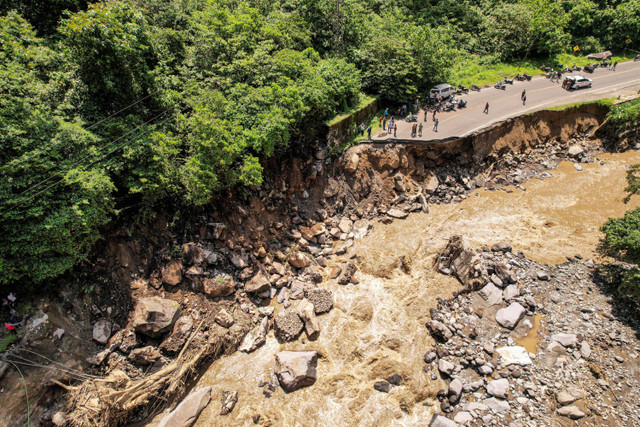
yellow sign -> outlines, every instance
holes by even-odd
[[[573,49],[574,51],[578,51],[579,50],[579,46],[577,44]]]
[[[633,41],[631,39],[627,39],[626,42],[628,44],[629,44]]]

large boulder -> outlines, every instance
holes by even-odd
[[[175,261],[171,261],[162,268],[162,282],[167,285],[172,286],[178,285],[182,280],[182,263]]]
[[[329,311],[333,308],[333,299],[331,290],[316,288],[306,288],[304,291],[305,298],[313,304],[315,313],[320,314],[325,313]]]
[[[456,422],[442,415],[438,414],[434,414],[429,425],[429,427],[457,427],[458,425]]]
[[[299,317],[303,320],[305,328],[306,333],[309,339],[313,340],[317,338],[320,332],[320,328],[319,323],[314,310],[314,305],[306,299],[304,299],[297,305],[297,312]]]
[[[290,341],[296,339],[303,329],[304,325],[298,314],[292,311],[284,311],[275,317],[274,324],[275,333],[278,338],[284,341]]]
[[[514,302],[507,307],[501,309],[497,311],[496,316],[496,321],[502,326],[509,329],[514,329],[522,318],[525,316],[526,310],[523,306],[516,302]]]
[[[162,418],[157,427],[191,427],[195,422],[201,413],[209,403],[211,399],[211,387],[206,387],[191,393],[173,410]]]
[[[288,261],[293,267],[298,268],[302,268],[306,267],[310,265],[311,261],[308,256],[303,253],[299,252],[294,252],[289,256]]]
[[[503,377],[502,379],[491,381],[487,383],[487,393],[498,398],[505,399],[508,397],[509,391],[509,381]]]
[[[483,275],[484,268],[481,258],[476,251],[460,235],[453,235],[450,239],[443,251],[439,261],[439,271],[453,274],[467,290],[475,290],[484,284]]]
[[[149,365],[154,363],[158,359],[162,356],[160,352],[157,347],[151,346],[146,346],[144,347],[138,348],[131,351],[127,357],[132,363],[139,365]]]
[[[257,274],[253,276],[250,280],[245,283],[244,287],[246,292],[255,292],[259,293],[269,289],[270,287],[270,282],[268,277],[260,270]]]
[[[276,374],[282,388],[287,392],[292,392],[302,387],[314,384],[316,380],[316,370],[318,353],[315,351],[283,351],[276,354]]]
[[[107,320],[103,319],[98,321],[94,324],[93,331],[93,339],[99,343],[103,345],[107,343],[111,335],[112,329],[112,323]]]
[[[191,242],[183,245],[183,254],[184,258],[188,263],[197,265],[204,264],[215,264],[218,260],[218,256],[216,253],[204,248],[199,244]]]
[[[353,173],[357,170],[360,159],[359,155],[357,153],[353,153],[348,156],[348,157],[345,162],[344,169],[347,173]]]
[[[266,336],[268,329],[268,317],[264,317],[259,325],[252,329],[244,338],[238,350],[244,352],[249,353],[255,350],[266,342]]]
[[[347,261],[342,270],[342,272],[338,279],[338,284],[343,285],[350,283],[353,277],[357,270],[357,268],[353,262],[349,261]]]
[[[214,277],[205,279],[202,281],[203,291],[205,294],[211,297],[222,297],[227,296],[232,294],[235,290],[236,285],[234,279],[229,274],[221,273],[217,273]]]
[[[182,316],[175,323],[172,334],[163,341],[160,345],[160,349],[167,353],[172,354],[178,353],[182,348],[191,334],[193,327],[193,319],[189,316]]]
[[[433,194],[437,189],[439,185],[439,181],[436,175],[431,171],[429,171],[426,176],[424,180],[424,187],[425,191],[429,194]]]
[[[179,317],[181,312],[180,305],[175,301],[154,296],[139,300],[134,311],[132,323],[133,328],[138,332],[153,338],[156,338],[171,329],[174,324]]]
[[[433,336],[443,341],[447,341],[452,338],[453,334],[450,328],[443,323],[437,320],[432,320],[427,323],[427,327]]]

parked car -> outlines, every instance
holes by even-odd
[[[563,87],[568,90],[572,89],[587,88],[592,87],[592,80],[583,76],[567,76],[563,82]]]
[[[446,99],[455,93],[455,89],[452,85],[446,84],[441,84],[434,87],[430,90],[429,96],[432,101],[438,98]]]

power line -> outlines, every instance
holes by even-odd
[[[91,157],[94,154],[89,154],[78,160],[70,165],[66,170],[60,171],[48,177],[34,185],[27,188],[20,193],[15,196],[17,198],[39,186],[51,180],[62,173],[66,173],[75,166],[85,160]],[[143,126],[150,123],[159,117],[165,114],[169,111],[175,107],[173,106],[155,116],[144,123],[139,125],[135,128],[130,131],[119,137],[115,140],[101,148],[96,154],[98,154],[129,135],[137,130]],[[2,214],[6,213],[8,211],[4,211]]]
[[[24,199],[20,202],[8,209],[0,213],[1,216],[9,212],[25,203],[35,197],[59,184],[60,182],[64,181],[64,177],[51,185],[32,195]],[[126,141],[113,150],[104,155],[98,159],[86,165],[85,167],[88,167],[100,161],[125,145],[128,142]],[[149,121],[156,119],[170,110],[166,110],[165,112],[161,113],[157,116]],[[136,137],[142,136],[150,131],[149,129],[141,134]],[[186,107],[180,112],[182,113],[186,111],[190,107]],[[170,118],[167,118],[160,122],[160,124],[168,120]],[[136,129],[142,126],[143,125],[139,125]],[[118,141],[122,137],[115,141],[114,143]],[[70,167],[67,171],[71,169]]]
[[[144,97],[127,106],[97,122],[84,129],[89,130],[104,122],[109,119],[134,106],[150,97],[162,92],[159,90]],[[32,159],[42,153],[39,152],[29,156],[22,158],[16,159],[10,163],[12,167],[15,167],[26,161]],[[52,147],[49,147],[49,150],[56,147],[64,142],[60,140],[60,142]]]

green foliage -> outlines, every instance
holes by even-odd
[[[16,334],[7,334],[1,339],[0,340],[0,353],[4,352],[14,343],[18,340],[18,335]]]
[[[640,123],[640,99],[636,99],[618,104],[611,108],[607,116],[610,121],[616,126],[625,128],[638,126]]]
[[[88,11],[74,14],[60,26],[60,32],[64,37],[67,59],[77,78],[71,81],[74,87],[69,95],[85,117],[96,118],[113,113],[124,106],[136,101],[154,90],[153,74],[151,72],[157,61],[151,41],[151,28],[145,16],[130,3],[125,1],[111,1],[91,5]]]
[[[568,54],[576,43],[582,50],[640,48],[640,6],[634,1],[576,0],[464,0],[383,2],[379,0],[123,0],[90,3],[85,0],[0,0],[0,283],[47,283],[85,259],[101,232],[115,217],[149,219],[160,208],[175,219],[193,206],[210,202],[223,192],[253,190],[262,184],[264,162],[290,149],[303,151],[325,122],[352,110],[373,96],[387,103],[405,103],[439,83],[483,84],[520,72],[535,73],[542,62],[583,63]],[[636,103],[613,108],[610,120],[622,127],[636,124],[638,116]]]

